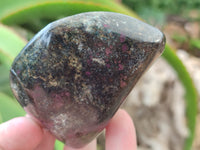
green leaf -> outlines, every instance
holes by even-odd
[[[25,112],[19,104],[10,97],[2,93],[0,93],[0,113],[2,117],[2,121],[4,122],[9,120],[15,117],[22,116],[26,115],[25,114]]]
[[[190,47],[192,48],[196,48],[200,50],[200,39],[192,39],[188,42],[190,43]]]
[[[11,90],[9,82],[9,71],[8,67],[7,67],[4,65],[0,65],[0,92],[3,93],[4,93],[12,97],[13,95],[11,91]]]
[[[126,7],[117,3],[112,2],[114,1],[100,0],[77,0],[59,1],[53,0],[49,1],[45,0],[40,1],[36,0],[26,1],[22,4],[22,0],[18,0],[17,2],[12,1],[12,6],[13,7],[9,6],[9,3],[3,4],[4,7],[7,7],[9,11],[4,10],[0,10],[0,21],[5,24],[10,25],[22,25],[27,27],[36,32],[46,25],[48,23],[59,18],[79,13],[83,12],[94,11],[111,11],[118,12],[133,16],[137,18],[137,15]],[[9,9],[11,8],[9,7],[13,8],[14,9]],[[1,2],[0,5],[1,7]]]
[[[21,38],[15,33],[12,29],[0,24],[0,62],[7,65],[8,69],[9,68],[13,60],[26,43],[26,41]]]
[[[188,39],[186,36],[175,33],[172,37],[172,39],[176,41],[176,42],[183,43],[184,43],[189,40]]]
[[[62,150],[64,147],[64,145],[61,141],[57,140],[56,139],[55,146],[55,150]]]
[[[168,63],[172,66],[177,73],[178,76],[185,89],[186,110],[187,122],[190,133],[189,136],[186,141],[185,144],[184,150],[189,150],[191,149],[195,134],[196,119],[197,113],[197,98],[198,98],[196,89],[190,76],[185,67],[181,61],[177,56],[175,53],[175,51],[171,49],[168,45],[166,45],[165,50],[162,56],[166,59]]]
[[[1,113],[0,115],[0,124],[3,122],[2,119]]]
[[[162,11],[158,9],[152,9],[148,7],[143,7],[143,9],[140,9],[138,12],[139,16],[141,16],[146,22],[151,24],[153,25],[157,24],[155,25],[163,26],[165,23],[166,17],[163,11]]]

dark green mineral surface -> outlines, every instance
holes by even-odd
[[[145,23],[125,15],[108,12],[89,12],[68,17],[54,22],[48,25],[37,34],[25,47],[16,58],[13,62],[10,75],[11,85],[14,95],[27,112],[39,121],[43,127],[47,129],[60,140],[72,147],[79,147],[83,146],[92,140],[98,133],[104,129],[108,122],[115,113],[143,73],[148,68],[152,61],[162,53],[165,45],[165,38],[162,32],[155,28]]]

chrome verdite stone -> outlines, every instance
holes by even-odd
[[[19,102],[29,114],[33,116],[40,122],[43,127],[47,129],[57,138],[72,147],[81,147],[87,144],[101,132],[115,113],[143,73],[149,66],[154,59],[161,55],[165,45],[165,37],[161,31],[147,24],[128,16],[116,13],[108,12],[88,12],[64,18],[49,24],[43,29],[29,42],[15,59],[12,65],[10,76],[12,91]]]

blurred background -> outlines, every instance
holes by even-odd
[[[94,11],[111,11],[126,14],[144,21],[162,30],[166,34],[167,44],[164,53],[152,66],[144,75],[130,94],[122,107],[127,110],[133,119],[136,128],[138,144],[138,150],[200,150],[200,101],[199,97],[200,93],[200,2],[199,0],[141,0],[46,0],[0,0],[0,123],[4,122],[12,118],[26,114],[17,102],[12,93],[9,84],[9,70],[13,60],[20,51],[31,38],[40,30],[49,23],[60,18],[83,12]],[[98,137],[98,150],[104,150],[104,132]],[[62,142],[56,141],[55,150],[60,150],[63,146]]]

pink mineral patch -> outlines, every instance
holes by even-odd
[[[87,60],[87,64],[90,65],[91,65],[92,61],[91,62],[92,56],[91,58]]]
[[[119,66],[119,70],[123,70],[124,68],[125,67],[121,64],[117,65]]]
[[[19,75],[21,71],[19,70],[16,71],[17,75]]]
[[[34,90],[30,91],[30,94],[33,98],[35,100],[45,99],[46,98],[46,94],[44,90],[39,86],[41,85],[36,85],[34,88]]]
[[[109,68],[110,68],[110,64],[106,64],[106,67]]]
[[[112,54],[112,51],[108,48],[107,47],[105,51],[107,56],[109,56],[109,54]]]
[[[57,108],[59,108],[63,106],[64,105],[64,101],[63,98],[64,98],[62,94],[53,94],[52,98],[53,96],[53,106]]]
[[[110,25],[107,24],[102,25],[106,28]]]
[[[128,46],[125,44],[123,44],[122,47],[122,51],[125,52],[128,50]]]
[[[70,97],[70,93],[69,92],[65,92],[65,95],[68,97]]]
[[[120,87],[122,88],[126,86],[127,85],[126,82],[122,81],[120,81]]]
[[[91,74],[91,72],[87,71],[86,74],[88,76],[92,75]]]
[[[120,36],[120,42],[124,42],[125,41],[125,37],[122,33]]]

